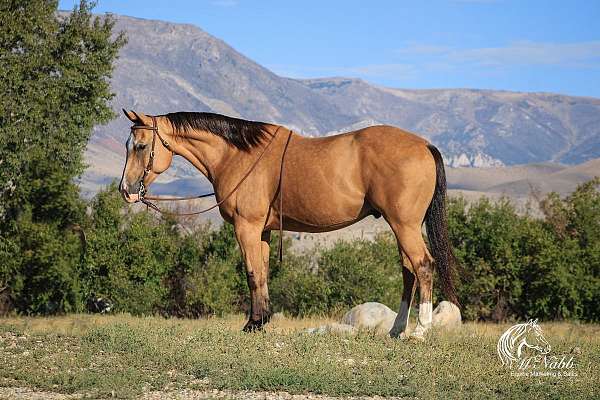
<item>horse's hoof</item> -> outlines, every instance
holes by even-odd
[[[243,332],[254,332],[258,331],[263,330],[263,325],[264,325],[262,321],[257,321],[249,320],[246,324],[243,329]]]
[[[409,338],[407,334],[404,332],[397,332],[391,331],[389,334],[391,338],[403,340],[407,340]]]

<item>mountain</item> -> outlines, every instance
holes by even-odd
[[[413,131],[429,139],[440,148],[450,166],[461,167],[486,167],[545,162],[577,164],[600,156],[600,99],[541,93],[522,93],[469,89],[409,90],[380,87],[353,78],[292,79],[278,76],[244,56],[220,40],[194,26],[120,16],[115,16],[117,21],[115,30],[127,32],[128,43],[122,50],[111,81],[112,88],[116,95],[113,105],[119,116],[107,125],[96,128],[86,154],[89,169],[80,181],[85,194],[92,194],[100,186],[120,177],[124,159],[124,145],[128,132],[129,123],[119,111],[123,107],[151,114],[162,114],[175,111],[210,111],[248,119],[279,123],[307,135],[323,135],[337,133],[375,124],[390,124]],[[206,182],[200,179],[197,184],[190,184],[198,173],[185,162],[177,161],[174,167],[161,176],[157,189],[176,190],[180,178],[185,188],[206,187]]]

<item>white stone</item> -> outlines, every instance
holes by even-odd
[[[315,328],[309,328],[304,332],[311,334],[337,333],[348,334],[354,334],[358,331],[356,328],[350,325],[346,324],[334,323],[330,323],[332,324],[323,325],[319,327]]]
[[[358,329],[374,330],[379,333],[384,333],[386,334],[392,329],[397,313],[385,305],[377,302],[368,302],[356,306],[346,313],[342,319],[342,323],[350,325]]]
[[[304,332],[314,334],[335,333],[354,334],[361,330],[371,330],[378,334],[387,335],[391,331],[398,314],[383,304],[375,302],[368,302],[356,306],[346,313],[343,318],[341,323],[333,323],[313,328],[309,328]],[[442,301],[433,311],[431,303],[424,303],[420,306],[419,315],[417,319],[417,325],[409,337],[418,340],[424,340],[424,334],[431,327],[446,329],[450,329],[455,328],[461,325],[461,313],[457,306],[450,302],[446,301]],[[394,332],[402,338],[407,338],[406,332]],[[408,316],[409,310],[406,310]]]
[[[432,321],[433,326],[437,328],[453,328],[461,325],[462,321],[460,309],[454,304],[448,301],[441,301],[438,305],[433,312]]]

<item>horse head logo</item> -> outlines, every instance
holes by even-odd
[[[548,354],[551,348],[542,333],[541,327],[538,324],[538,319],[530,320],[526,323],[518,324],[513,326],[503,333],[498,342],[497,347],[498,354],[501,361],[504,366],[512,367],[513,363],[520,360],[524,351],[528,348],[536,351],[542,354]]]

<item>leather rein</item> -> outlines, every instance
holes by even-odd
[[[170,145],[159,133],[157,121],[155,116],[151,116],[152,120],[152,126],[144,125],[132,126],[130,131],[139,130],[151,130],[153,134],[149,159],[142,176],[138,193],[139,201],[145,204],[146,206],[162,214],[177,216],[190,216],[205,213],[219,206],[229,199],[239,188],[248,177],[249,177],[274,141],[281,126],[278,126],[271,139],[251,166],[241,179],[225,197],[213,205],[198,211],[183,213],[178,213],[162,210],[155,204],[149,201],[180,201],[191,200],[215,196],[215,192],[192,196],[182,197],[149,195],[144,184],[146,178],[153,168],[155,153],[156,138],[157,136],[165,148],[175,154]],[[282,247],[283,229],[283,177],[284,159],[290,142],[292,131],[290,130],[285,144],[281,159],[278,189],[280,200],[279,215],[279,248],[278,253],[280,262],[282,261],[283,251]]]

